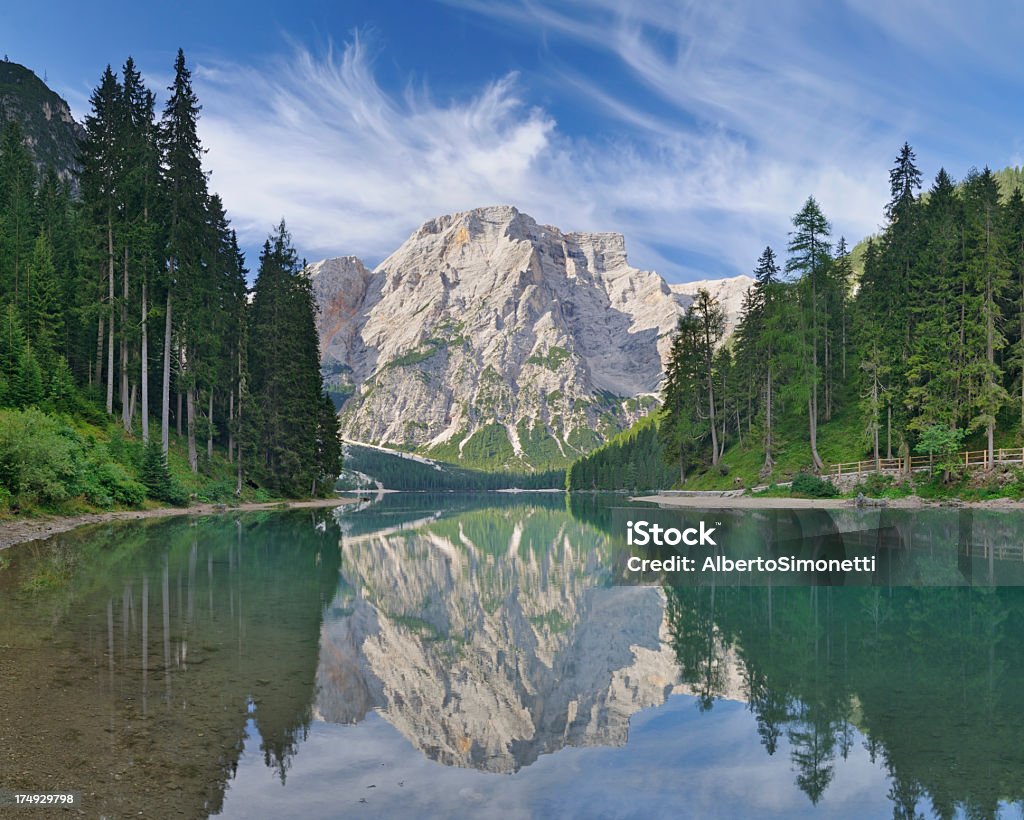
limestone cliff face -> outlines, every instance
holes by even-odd
[[[5,59],[0,64],[0,130],[10,121],[18,122],[38,173],[44,172],[47,167],[53,167],[60,178],[70,184],[73,190],[77,190],[79,167],[78,157],[80,140],[84,138],[85,132],[81,125],[74,120],[67,102],[54,92],[28,68]]]
[[[320,305],[321,350],[327,378],[351,393],[341,411],[343,435],[352,440],[407,447],[466,464],[532,469],[572,461],[652,408],[672,330],[692,297],[672,290],[658,274],[629,266],[623,236],[610,233],[568,233],[540,224],[510,206],[496,206],[440,217],[426,223],[371,273],[354,257],[322,261],[309,268]]]
[[[674,656],[664,638],[664,596],[657,588],[600,588],[603,535],[566,522],[564,514],[538,512],[518,517],[492,513],[455,524],[444,521],[342,539],[344,583],[322,628],[316,712],[323,720],[356,723],[374,708],[429,757],[449,765],[509,773],[565,746],[620,745],[626,743],[630,716],[642,708],[661,704],[678,682]],[[474,524],[492,535],[500,529],[507,544],[497,550],[474,543]]]

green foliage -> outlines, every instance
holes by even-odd
[[[179,506],[187,504],[188,498],[184,490],[173,479],[164,453],[160,441],[154,437],[145,447],[140,472],[140,479],[150,497]]]
[[[565,472],[557,469],[524,473],[468,469],[445,463],[428,464],[400,454],[349,444],[345,463],[346,469],[364,474],[381,483],[385,488],[399,490],[417,490],[474,491],[512,488],[527,489],[561,489],[565,484]]]
[[[550,346],[545,353],[539,353],[531,355],[526,361],[526,364],[531,364],[543,367],[557,372],[563,363],[570,358],[570,352],[565,348],[558,346]]]
[[[246,449],[251,455],[252,472],[269,487],[289,496],[302,496],[331,486],[340,471],[340,447],[333,407],[325,392],[319,364],[319,341],[315,324],[315,307],[310,281],[302,269],[283,221],[263,246],[251,309],[249,346],[252,402],[258,405],[260,414],[250,429]]]
[[[35,408],[22,411],[0,411],[0,486],[8,492],[13,504],[18,506],[43,505],[63,501],[77,494],[80,479],[86,468],[82,444],[70,428]]]
[[[491,423],[482,427],[473,434],[462,448],[460,461],[469,466],[507,465],[515,461],[515,455],[505,427],[496,423]]]
[[[832,482],[809,473],[801,472],[794,477],[790,489],[790,494],[795,497],[818,498],[833,498],[838,496],[839,492]]]
[[[916,446],[916,452],[930,456],[934,461],[934,469],[949,472],[957,471],[960,465],[957,456],[962,446],[965,435],[964,429],[951,429],[945,426],[937,424],[925,428],[921,433]]]
[[[652,490],[671,487],[676,478],[676,473],[672,466],[667,464],[664,457],[662,441],[658,433],[659,414],[655,412],[640,419],[627,430],[616,435],[605,444],[575,462],[567,471],[566,488],[571,491],[584,490],[624,490],[633,492],[641,490]]]

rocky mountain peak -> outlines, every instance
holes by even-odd
[[[309,268],[320,308],[320,331],[324,370],[343,403],[341,414],[344,435],[351,440],[395,446],[470,465],[530,470],[566,464],[630,423],[653,407],[673,329],[692,297],[675,293],[658,274],[630,267],[621,233],[569,232],[541,224],[512,206],[498,204],[429,219],[371,273],[353,256],[323,261]]]
[[[38,172],[51,165],[61,179],[77,185],[79,141],[85,136],[84,129],[74,119],[66,101],[54,92],[30,68],[4,59],[0,64],[0,128],[13,120],[18,122],[24,134],[25,141],[33,157]]]

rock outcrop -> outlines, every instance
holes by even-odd
[[[48,166],[54,168],[60,178],[77,190],[79,141],[85,137],[84,129],[74,119],[67,103],[29,69],[15,62],[5,60],[0,63],[0,127],[11,121],[18,122],[26,143],[33,157],[37,172],[43,172]]]
[[[674,327],[692,297],[655,274],[629,266],[623,236],[612,233],[567,233],[537,223],[511,206],[496,206],[440,217],[426,223],[371,273],[354,257],[325,260],[309,267],[320,308],[320,330],[324,372],[336,393],[345,399],[341,412],[343,435],[350,440],[395,446],[474,466],[535,469],[568,463],[652,409]],[[727,292],[726,310],[736,314],[742,277]]]

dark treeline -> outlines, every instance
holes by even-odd
[[[1024,800],[1021,746],[1016,728],[1020,674],[1024,673],[1024,656],[1018,636],[1024,618],[1024,599],[1019,588],[861,589],[852,587],[766,588],[715,586],[668,590],[667,616],[671,644],[677,656],[682,679],[692,686],[703,710],[729,694],[729,655],[735,655],[743,669],[742,697],[756,720],[760,742],[768,756],[781,752],[790,756],[796,784],[814,805],[822,800],[845,761],[861,747],[887,771],[894,818],[939,817],[998,818],[1008,805]]]
[[[565,485],[565,471],[556,469],[526,474],[475,470],[444,464],[440,468],[397,454],[392,454],[366,447],[351,445],[347,449],[345,464],[346,469],[365,474],[380,482],[385,488],[394,490],[437,491],[479,491],[514,488],[534,490],[541,489],[562,489]]]
[[[642,419],[629,429],[618,434],[607,443],[573,463],[567,471],[566,488],[571,491],[582,490],[622,490],[631,491],[657,489],[671,485],[674,480],[674,470],[663,461],[663,450],[658,435],[657,416],[652,414]]]
[[[172,496],[167,461],[171,432],[184,439],[189,469],[196,474],[216,449],[236,466],[236,493],[251,481],[287,495],[314,493],[330,486],[341,461],[335,416],[328,409],[319,372],[314,299],[283,222],[265,243],[250,305],[244,258],[220,197],[209,189],[197,127],[200,109],[183,53],[179,50],[163,114],[157,118],[156,99],[129,58],[118,75],[108,67],[91,97],[81,154],[80,197],[50,169],[37,180],[30,152],[16,122],[5,128],[0,146],[0,408],[39,408],[51,414],[86,415],[95,419],[99,412],[148,445],[138,474],[154,498]],[[17,495],[17,476],[6,476],[12,495]]]
[[[678,325],[665,382],[659,439],[681,483],[690,470],[718,465],[728,443],[758,449],[763,455],[762,477],[768,477],[776,464],[779,426],[802,427],[807,467],[820,472],[825,465],[818,451],[818,429],[844,410],[859,416],[862,433],[854,448],[858,458],[886,458],[921,453],[943,456],[957,451],[967,437],[983,441],[991,459],[997,440],[1019,444],[1024,426],[1024,201],[1020,188],[1001,192],[996,173],[973,170],[958,184],[942,169],[924,195],[913,150],[904,144],[890,173],[891,192],[884,231],[868,241],[858,282],[844,237],[833,243],[831,226],[812,196],[793,218],[784,267],[770,246],[761,254],[735,336],[723,346],[724,314],[708,293],[700,292]]]

